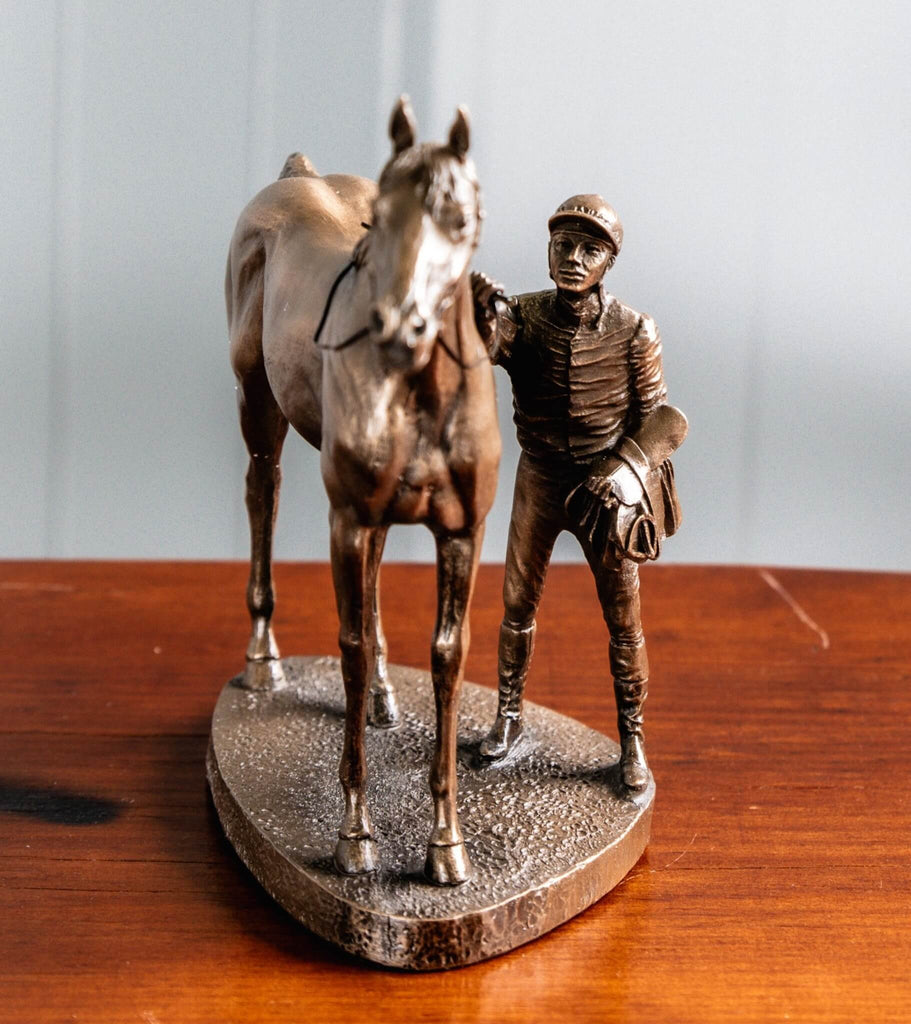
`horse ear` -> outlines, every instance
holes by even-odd
[[[461,160],[469,150],[470,139],[469,115],[466,107],[460,105],[457,109],[456,115],[450,130],[449,139],[449,146]]]
[[[414,145],[416,137],[416,124],[408,96],[403,94],[399,98],[392,112],[389,127],[389,134],[393,144],[393,149],[395,156]]]

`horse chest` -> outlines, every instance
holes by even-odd
[[[463,525],[464,510],[454,485],[454,481],[446,452],[440,447],[421,444],[416,446],[399,477],[395,494],[390,511],[396,521],[413,522],[434,521],[453,528]]]
[[[339,491],[335,496],[341,499],[344,490],[346,500],[360,506],[369,520],[405,523],[434,521],[461,526],[465,517],[454,481],[450,463],[450,453],[442,438],[436,439],[422,426],[404,416],[388,420],[383,427],[373,429],[369,422],[350,420],[331,438],[331,478],[325,481]]]

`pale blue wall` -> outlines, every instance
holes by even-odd
[[[297,3],[262,0],[133,3],[6,0],[1,68],[3,214],[0,554],[11,556],[242,557],[246,550],[242,484],[245,459],[236,426],[222,305],[223,260],[234,221],[246,198],[276,175],[289,151],[301,148],[321,169],[376,174],[386,155],[385,121],[396,93],[410,91],[423,135],[442,136],[458,101],[473,113],[473,146],[489,216],[477,262],[517,291],[546,286],[546,217],[570,192],[600,190],[616,205],[628,229],[624,251],[611,277],[613,291],[655,317],[663,332],[671,396],[690,416],[693,433],[677,459],[686,526],[667,546],[667,559],[911,569],[906,483],[911,467],[911,350],[905,318],[905,276],[911,261],[911,66],[905,49],[911,21],[906,5],[804,2],[749,5],[478,0]],[[326,558],[326,507],[314,452],[289,441],[276,551],[281,558]],[[505,466],[484,552],[488,561],[503,557],[514,459],[507,382],[501,381]],[[398,530],[390,540],[390,557],[431,557],[424,531]],[[557,554],[578,557],[570,540]]]

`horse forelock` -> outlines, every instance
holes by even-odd
[[[444,201],[451,201],[459,197],[461,183],[466,182],[471,186],[476,216],[480,219],[483,215],[480,199],[480,189],[472,161],[460,158],[448,147],[430,143],[425,143],[410,147],[393,157],[384,167],[378,182],[380,194],[406,184],[410,185],[421,198],[424,206],[431,213],[435,212]]]

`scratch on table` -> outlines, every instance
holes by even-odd
[[[817,624],[773,575],[765,570],[759,570],[759,574],[766,584],[786,602],[800,621],[819,636],[822,649],[827,650],[830,646],[830,639],[828,633]]]
[[[699,833],[695,833],[683,849],[672,861],[660,868],[648,868],[637,871],[632,871],[621,881],[621,885],[625,884],[643,875],[650,874],[654,874],[669,868],[683,858],[693,845]]]
[[[698,833],[694,833],[693,837],[680,853],[670,862],[664,866],[665,870],[678,862],[689,850],[693,845],[697,837]]]

